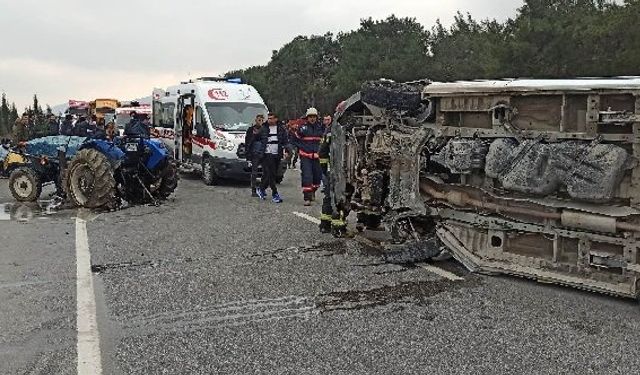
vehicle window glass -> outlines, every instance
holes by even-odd
[[[154,100],[152,104],[153,118],[153,126],[156,127],[164,127],[163,120],[163,106],[161,102],[160,101],[156,101]]]
[[[206,107],[207,113],[214,128],[227,131],[234,131],[243,132],[247,130],[255,120],[256,115],[263,114],[266,119],[267,109],[264,104],[256,103],[206,103]]]
[[[202,109],[203,108],[199,106],[197,107],[196,108],[196,122],[195,127],[196,131],[196,135],[200,137],[208,137],[208,133],[204,113]]]
[[[116,126],[120,129],[124,129],[127,123],[131,122],[131,116],[129,112],[121,112],[116,114],[116,120],[115,118]]]
[[[162,113],[161,126],[165,128],[169,128],[173,129],[174,127],[174,121],[175,103],[165,103],[164,105],[163,103]]]

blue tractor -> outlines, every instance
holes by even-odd
[[[68,199],[77,206],[88,208],[107,208],[118,207],[121,198],[132,204],[155,202],[168,198],[176,189],[178,182],[177,163],[161,141],[142,136],[127,136],[123,138],[116,138],[113,142],[99,139],[91,139],[86,141],[67,165],[62,168],[62,185]]]

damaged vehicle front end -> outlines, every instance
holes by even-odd
[[[615,79],[549,80],[514,80],[437,83],[422,81],[401,84],[389,81],[372,82],[340,105],[332,130],[331,183],[335,209],[345,215],[355,211],[362,226],[372,227],[383,223],[396,244],[420,249],[436,257],[444,248],[469,269],[476,272],[507,274],[619,296],[639,298],[640,258],[638,251],[640,222],[640,79]]]

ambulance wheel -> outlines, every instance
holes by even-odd
[[[92,208],[99,208],[107,206],[115,201],[116,193],[116,183],[111,165],[105,155],[94,149],[86,149],[78,152],[74,159],[71,161],[65,174],[63,184],[67,196],[77,207]]]
[[[218,181],[218,177],[216,173],[214,168],[212,159],[209,157],[205,157],[202,164],[202,178],[206,185],[210,186],[215,185]]]
[[[34,202],[39,198],[42,191],[42,185],[38,176],[31,168],[25,167],[19,167],[12,172],[9,179],[9,187],[12,195],[18,202]]]

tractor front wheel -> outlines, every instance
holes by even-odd
[[[42,191],[42,184],[37,174],[33,169],[26,167],[19,167],[12,172],[9,179],[9,185],[12,196],[19,202],[34,202],[39,198]]]

